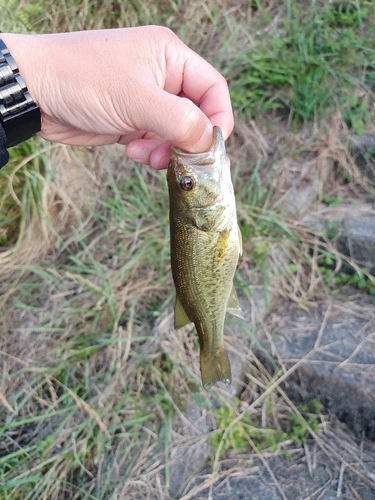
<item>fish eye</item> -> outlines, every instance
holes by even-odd
[[[179,182],[181,187],[186,191],[190,191],[193,189],[194,185],[194,180],[189,176],[185,176],[181,178]]]

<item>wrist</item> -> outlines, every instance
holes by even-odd
[[[35,101],[39,103],[36,94],[39,94],[37,87],[37,83],[35,79],[35,75],[39,70],[37,62],[35,58],[38,53],[41,64],[43,60],[43,54],[39,49],[35,43],[35,39],[38,38],[38,35],[28,35],[8,33],[1,33],[0,37],[4,42],[8,48],[16,63],[20,73],[28,88],[30,93]]]

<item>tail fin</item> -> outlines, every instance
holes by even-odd
[[[204,353],[202,350],[200,355],[201,375],[204,388],[208,389],[216,382],[221,381],[227,384],[231,384],[231,371],[228,356],[223,346],[222,348],[214,353]]]

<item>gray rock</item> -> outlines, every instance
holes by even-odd
[[[344,253],[362,264],[373,272],[375,272],[375,212],[371,211],[374,213],[367,215],[366,214],[348,217],[343,223],[342,230],[339,240],[339,249]]]
[[[312,203],[314,203],[318,197],[322,186],[331,172],[335,161],[331,158],[327,157],[328,158],[314,159],[306,163],[302,166],[300,177],[296,180],[285,198],[283,206],[286,212],[290,214],[296,214],[303,215],[308,211]]]
[[[269,316],[266,327],[273,333],[272,337],[273,347],[260,330],[259,337],[264,347],[271,353],[276,351],[283,360],[286,368],[290,369],[298,363],[298,368],[287,378],[285,389],[291,398],[298,401],[316,398],[333,414],[348,425],[358,435],[364,434],[371,439],[375,439],[375,313],[375,299],[365,295],[361,296],[357,295],[355,301],[342,302],[335,301],[327,314],[327,306],[322,305],[313,307],[307,312],[298,308],[297,304],[285,304]]]
[[[307,226],[324,234],[333,229],[337,236],[335,240],[335,245],[340,252],[354,260],[362,266],[368,268],[371,272],[375,273],[375,211],[373,205],[366,203],[349,204],[345,203],[335,207],[326,207],[315,213],[304,217],[303,221]]]
[[[354,136],[350,139],[349,146],[349,150],[355,161],[362,175],[366,176],[370,181],[375,182],[375,135],[367,134],[368,135]]]
[[[233,467],[234,472],[229,471],[225,477],[225,471],[221,471],[223,475],[212,487],[212,497],[209,497],[209,488],[205,489],[190,498],[193,500],[206,500],[210,498],[217,500],[310,500],[314,499],[325,500],[334,500],[338,497],[342,500],[353,500],[352,491],[356,491],[362,500],[373,500],[375,496],[375,488],[370,484],[364,483],[360,477],[348,470],[344,470],[340,481],[340,466],[333,465],[331,460],[311,442],[307,445],[310,449],[310,453],[315,458],[308,463],[305,452],[302,450],[289,461],[283,455],[271,456],[266,459],[268,467],[272,472],[273,478],[262,461],[257,456],[247,457],[241,467]],[[210,476],[196,477],[190,491],[204,482]],[[353,460],[353,456],[349,457],[349,453],[342,448],[342,459]]]
[[[170,475],[169,492],[172,498],[176,498],[191,477],[198,473],[203,469],[210,454],[211,447],[207,440],[207,435],[213,428],[214,422],[211,413],[204,409],[192,405],[186,409],[182,417],[177,415],[174,420],[174,428],[180,424],[181,428],[181,442],[175,444],[172,450],[170,458]],[[179,424],[176,419],[180,420]]]
[[[243,472],[243,477],[231,478],[224,481],[219,481],[213,488],[213,499],[218,500],[280,500],[281,496],[277,492],[276,488],[269,485],[257,477],[248,477],[245,470]],[[192,497],[192,500],[207,500],[208,489]]]

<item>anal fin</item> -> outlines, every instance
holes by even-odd
[[[242,319],[244,319],[243,313],[241,308],[239,304],[237,295],[233,284],[230,296],[228,301],[227,308],[227,312],[238,317]]]
[[[178,295],[177,294],[176,301],[174,315],[174,326],[176,330],[177,330],[188,324],[192,323],[192,321],[188,316],[180,300]]]

